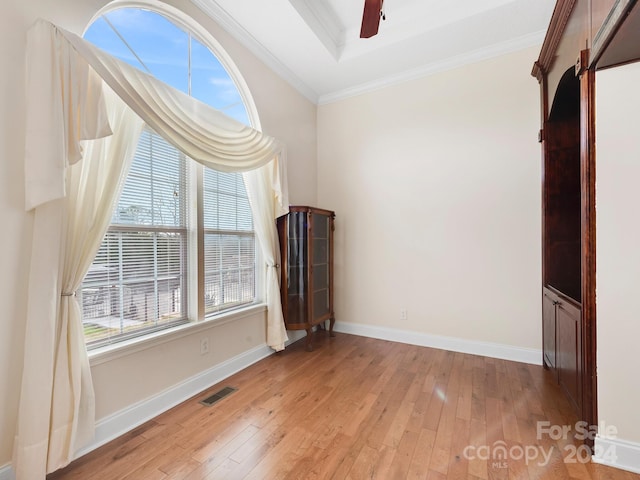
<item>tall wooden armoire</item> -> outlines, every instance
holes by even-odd
[[[580,420],[597,426],[596,325],[595,172],[596,166],[595,127],[596,70],[640,60],[640,3],[635,0],[558,0],[538,59],[534,65],[532,73],[540,83],[541,105],[541,129],[538,137],[542,145],[542,261],[543,361],[565,393]]]

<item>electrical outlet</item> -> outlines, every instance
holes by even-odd
[[[204,355],[209,353],[209,341],[208,337],[202,337],[200,343],[200,355]]]
[[[408,314],[407,310],[403,308],[403,309],[400,310],[400,320],[407,320],[408,316]]]

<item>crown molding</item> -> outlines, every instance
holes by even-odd
[[[325,8],[325,4],[321,2],[306,0],[289,0],[289,2],[313,31],[317,37],[336,61],[340,60],[341,55],[344,44],[344,31],[339,28],[339,21],[330,11]]]
[[[220,25],[225,30],[262,61],[272,70],[282,78],[301,94],[314,104],[318,104],[318,94],[299,78],[244,28],[227,12],[214,1],[208,0],[191,0],[191,2]]]
[[[541,45],[545,39],[545,31],[536,32],[513,39],[439,61],[429,63],[419,67],[344,89],[320,95],[311,88],[297,76],[243,27],[225,10],[217,2],[210,0],[192,0],[190,1],[220,25],[225,30],[263,62],[272,70],[301,94],[314,104],[321,105],[332,103],[402,83],[474,63],[501,55],[511,53],[529,47]]]
[[[499,43],[464,54],[445,59],[441,61],[429,63],[417,68],[408,70],[399,74],[385,77],[350,88],[319,96],[318,105],[324,105],[367,93],[394,85],[417,79],[488,59],[527,48],[540,45],[544,39],[545,31],[534,32],[508,41]]]
[[[534,64],[531,74],[541,82],[543,77],[550,67],[555,57],[558,46],[563,35],[576,2],[576,0],[558,0],[554,9],[550,23],[545,35],[538,60]]]

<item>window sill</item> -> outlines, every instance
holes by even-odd
[[[266,312],[266,304],[261,303],[217,315],[213,318],[198,322],[192,322],[152,333],[144,336],[105,346],[88,351],[90,365],[94,366],[111,361],[115,359],[131,355],[150,348],[173,341],[186,336],[193,335],[205,330],[232,322],[262,312]]]

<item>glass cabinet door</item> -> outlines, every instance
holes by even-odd
[[[287,285],[287,318],[290,323],[303,323],[307,321],[305,296],[308,274],[307,269],[308,261],[307,232],[307,217],[305,212],[292,212],[289,214],[288,229],[288,250],[287,268],[288,266]]]
[[[330,306],[330,243],[329,239],[330,227],[330,220],[328,216],[316,213],[311,214],[312,269],[312,315],[313,319],[318,319],[331,313]]]

